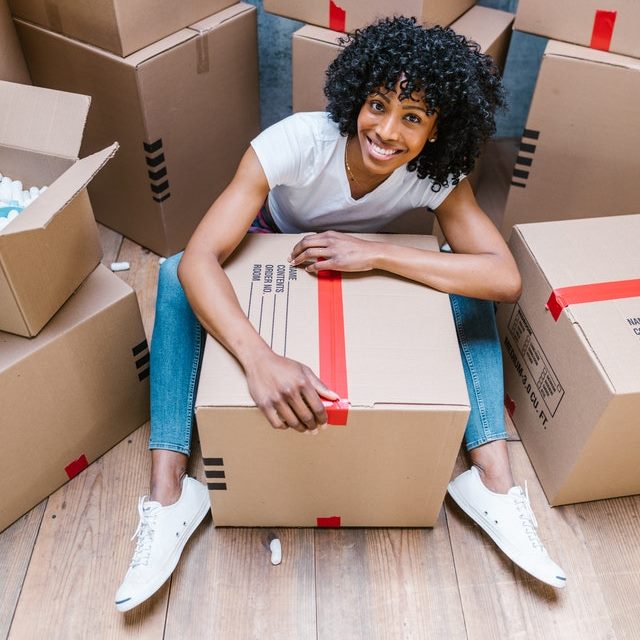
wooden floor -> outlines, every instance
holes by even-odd
[[[215,529],[209,517],[193,536],[173,577],[150,601],[124,616],[113,605],[115,591],[126,570],[135,543],[129,540],[137,524],[137,497],[147,492],[150,461],[147,449],[148,425],[143,426],[0,535],[0,636],[20,640],[111,638],[159,639],[212,638],[227,640],[466,639],[583,640],[640,638],[640,496],[550,509],[512,424],[509,448],[516,478],[527,483],[545,545],[568,573],[568,588],[559,592],[532,579],[500,554],[486,536],[447,499],[434,529],[276,530],[283,544],[283,563],[275,568],[270,563],[266,542],[270,531],[255,529]],[[147,335],[151,335],[158,261],[155,255],[110,230],[101,227],[106,262],[130,261],[131,270],[118,274],[137,290]],[[505,181],[506,154],[492,166],[494,185]],[[497,191],[491,188],[482,196],[488,210],[501,200]],[[192,457],[192,474],[204,479],[198,451]],[[466,468],[461,455],[454,474]]]

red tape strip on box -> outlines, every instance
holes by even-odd
[[[561,288],[553,290],[546,305],[553,318],[557,321],[565,307],[574,304],[603,301],[633,297],[640,297],[640,279],[626,280],[598,283]]]
[[[617,15],[617,11],[596,10],[595,14],[590,46],[592,48],[607,51],[609,51]]]
[[[346,31],[346,11],[331,0],[329,2],[329,29],[337,31]]]
[[[319,349],[319,358],[320,378],[328,387],[340,396],[340,400],[325,403],[329,425],[347,425],[349,407],[346,365],[346,354],[343,309],[342,292],[342,280],[341,273],[333,270],[320,270],[318,274]]]
[[[70,463],[65,467],[65,471],[70,479],[71,479],[77,475],[82,471],[88,467],[88,461],[85,454],[82,454],[80,457]]]
[[[341,516],[332,516],[330,517],[317,517],[316,519],[317,527],[330,528],[337,528],[341,527]]]
[[[514,400],[506,393],[505,392],[504,403],[505,407],[509,416],[512,418],[516,408],[516,404]]]

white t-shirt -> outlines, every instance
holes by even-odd
[[[268,205],[275,223],[282,233],[299,233],[307,231],[335,230],[357,232],[376,232],[393,219],[408,210],[421,207],[436,209],[453,189],[451,185],[436,192],[431,189],[432,182],[429,178],[419,179],[416,173],[407,171],[406,166],[399,167],[376,189],[357,200],[352,198],[344,164],[346,137],[340,135],[338,127],[325,112],[309,112],[292,115],[266,129],[251,142],[266,176],[270,189]]]

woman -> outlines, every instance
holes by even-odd
[[[450,484],[449,493],[515,563],[550,585],[564,587],[565,574],[548,556],[537,535],[535,521],[525,492],[514,484],[509,464],[503,420],[501,356],[491,301],[515,301],[520,293],[520,277],[514,261],[498,231],[479,207],[464,176],[471,171],[482,144],[495,130],[494,113],[505,102],[499,76],[490,58],[481,54],[477,45],[442,27],[425,28],[408,18],[385,19],[344,39],[347,46],[327,70],[328,113],[296,114],[267,129],[250,144],[231,183],[209,209],[183,253],[166,261],[161,268],[151,364],[151,494],[139,502],[138,542],[130,568],[115,598],[118,609],[126,612],[153,594],[170,577],[186,541],[209,509],[207,488],[185,474],[193,421],[193,404],[205,331],[218,339],[237,359],[245,371],[251,395],[273,428],[315,433],[327,420],[322,400],[339,398],[305,365],[273,353],[249,323],[221,266],[248,232],[312,232],[292,248],[290,263],[315,274],[320,268],[344,271],[386,270],[450,294],[472,409],[464,440],[473,466]],[[433,209],[452,252],[440,253],[353,238],[348,232],[375,232],[403,211],[420,206]]]

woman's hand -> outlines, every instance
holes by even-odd
[[[308,272],[315,273],[321,270],[331,270],[352,272],[372,270],[374,265],[380,243],[358,239],[350,235],[334,231],[327,231],[306,236],[294,246],[289,259],[292,265],[297,266],[306,264],[305,268]]]
[[[250,393],[256,404],[262,411],[273,428],[280,429],[292,428],[300,432],[314,431],[319,427],[327,423],[327,415],[321,397],[334,401],[339,399],[338,394],[328,389],[309,367],[298,362],[278,355],[270,351],[264,353],[245,369]]]

